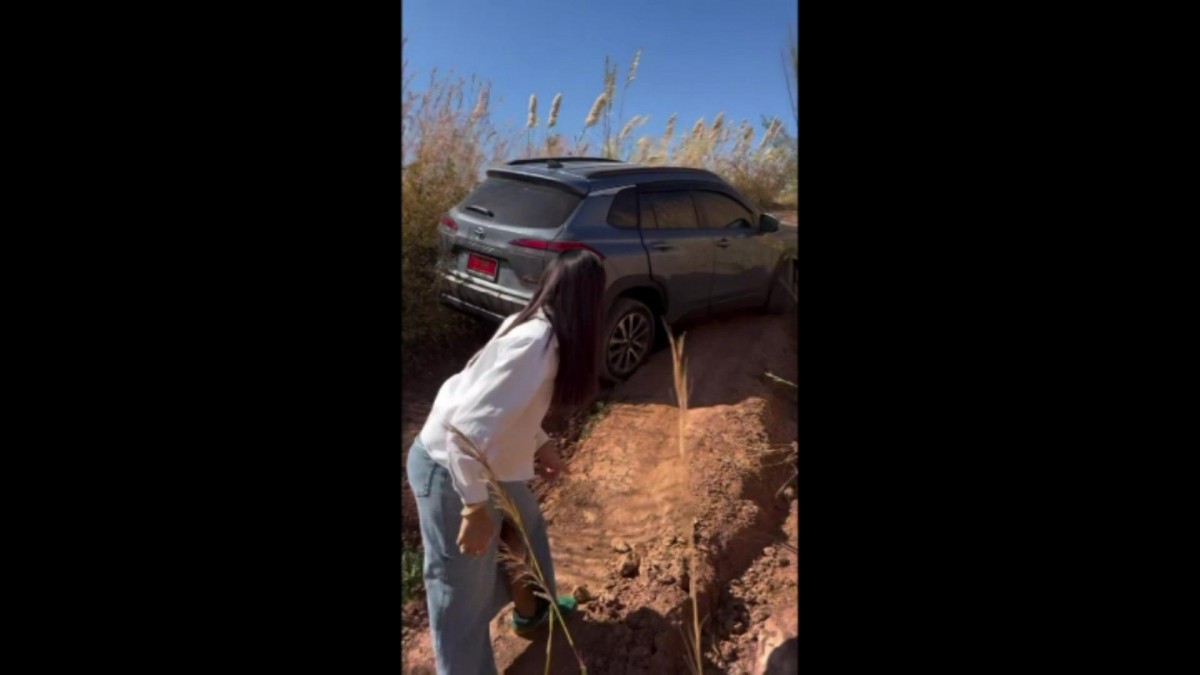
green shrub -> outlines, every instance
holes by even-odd
[[[407,602],[410,598],[417,597],[423,592],[423,550],[419,544],[414,544],[405,537],[402,541],[402,572],[401,576],[402,592],[402,602]]]

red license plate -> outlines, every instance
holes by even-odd
[[[470,273],[495,281],[497,276],[497,269],[498,265],[497,260],[473,253],[469,254],[467,269]]]

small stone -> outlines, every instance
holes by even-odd
[[[619,538],[613,539],[611,544],[614,551],[621,553],[625,553],[630,551],[631,547],[624,540]]]
[[[585,585],[579,585],[574,590],[572,594],[578,604],[582,605],[596,599]]]
[[[790,501],[795,499],[796,493],[794,489],[790,485],[784,489],[783,494],[786,500]]]
[[[736,619],[732,624],[730,632],[738,635],[743,634],[746,630],[746,624],[740,619]]]
[[[676,577],[672,575],[668,574],[663,576],[658,579],[658,582],[663,585],[668,586],[676,583]]]
[[[638,576],[639,572],[640,562],[636,556],[631,554],[626,554],[621,560],[619,566],[619,572],[622,577],[629,578]]]
[[[768,546],[763,549],[763,555],[769,558],[775,556],[775,551],[773,547]]]

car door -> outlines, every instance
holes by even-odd
[[[774,265],[769,247],[764,246],[763,235],[759,232],[755,212],[722,190],[693,190],[693,198],[698,210],[701,225],[714,235],[714,262],[712,288],[712,311],[720,311],[757,306],[767,301],[765,294]]]
[[[701,227],[690,190],[683,188],[663,188],[645,185],[639,192],[640,227],[649,262],[651,276],[666,290],[666,320],[672,323],[686,317],[693,317],[707,313],[712,289],[712,274],[715,257],[714,232]]]

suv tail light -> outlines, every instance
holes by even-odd
[[[456,222],[451,218],[447,215],[440,216],[439,222],[447,227],[453,231],[457,231],[458,227]]]
[[[588,245],[578,242],[535,239],[517,239],[509,242],[511,245],[548,251],[559,252],[576,249],[582,249],[590,252],[597,256],[600,260],[604,260],[605,256],[601,253]]]

